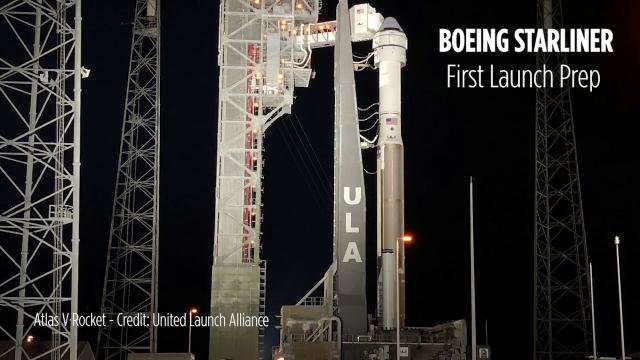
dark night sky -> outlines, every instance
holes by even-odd
[[[404,71],[404,138],[406,150],[406,227],[417,237],[407,254],[408,325],[423,326],[469,317],[467,181],[470,174],[476,178],[476,214],[478,309],[480,320],[489,319],[490,338],[496,359],[514,359],[513,354],[530,354],[532,343],[533,157],[535,90],[447,90],[445,80],[447,63],[495,65],[516,68],[533,68],[535,59],[531,54],[438,54],[437,37],[438,28],[495,27],[536,27],[536,1],[379,1],[371,3],[380,13],[397,18],[409,37],[408,63]],[[637,131],[640,72],[640,39],[637,28],[640,21],[640,1],[565,0],[565,27],[610,27],[614,32],[614,54],[570,54],[570,65],[601,70],[602,86],[593,93],[578,89],[573,96],[590,255],[595,267],[599,343],[603,353],[618,354],[614,233],[623,236],[622,255],[628,349],[640,352],[640,292],[637,286],[640,268],[632,259],[640,254],[638,223],[640,208]],[[162,50],[162,138],[160,224],[160,311],[178,313],[193,305],[208,311],[212,259],[217,107],[217,46],[218,2],[213,0],[163,1]],[[92,70],[90,78],[84,81],[83,103],[82,174],[81,312],[99,311],[124,99],[134,1],[130,0],[84,1],[84,66]],[[292,121],[285,117],[266,134],[263,256],[268,260],[268,312],[274,324],[281,305],[296,302],[322,275],[331,261],[331,198],[327,196],[313,197],[314,186],[305,181],[304,164],[295,161],[282,136],[292,129]],[[310,88],[298,90],[294,109],[326,173],[331,176],[333,106],[332,49],[316,50],[312,64],[318,73]],[[186,351],[187,329],[160,330],[160,351]],[[360,107],[377,101],[376,73],[358,73]],[[209,337],[205,329],[195,329],[193,347],[198,359],[206,358]],[[333,19],[335,1],[325,1],[322,20]],[[81,337],[95,342],[95,330],[81,329]],[[276,331],[271,327],[266,341],[276,345]],[[375,161],[367,154],[365,167],[372,170]],[[370,190],[369,215],[376,215]],[[371,231],[370,251],[376,247]],[[366,47],[357,46],[358,53],[366,53]]]

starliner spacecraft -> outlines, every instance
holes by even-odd
[[[264,314],[266,279],[266,262],[260,258],[260,240],[263,148],[262,141],[266,130],[282,115],[291,111],[294,87],[309,87],[312,76],[310,61],[314,48],[334,47],[334,86],[335,94],[333,262],[323,278],[295,304],[281,308],[280,344],[267,355],[261,349],[264,328],[211,327],[210,360],[270,358],[277,359],[464,359],[466,350],[466,323],[462,320],[431,327],[408,327],[405,320],[404,207],[404,152],[402,139],[401,72],[406,63],[408,40],[399,23],[392,17],[384,17],[368,4],[358,4],[349,9],[347,0],[339,0],[335,21],[318,22],[320,0],[221,0],[219,57],[220,75],[215,235],[212,280],[211,314],[229,314],[238,312],[258,316]],[[367,314],[366,279],[366,207],[362,151],[377,151],[376,223],[377,227],[377,281],[376,314]],[[376,138],[369,139],[360,134],[354,69],[377,69],[379,80],[379,130]],[[352,42],[372,42],[372,51],[366,59],[353,62]]]

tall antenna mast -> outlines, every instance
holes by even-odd
[[[0,332],[9,338],[14,345],[0,356],[5,359],[12,351],[16,360],[33,358],[23,349],[23,343],[34,326],[36,316],[57,316],[78,310],[80,171],[81,59],[81,0],[69,1],[40,0],[28,1],[5,1],[0,7],[1,20],[0,31],[10,39],[1,45],[8,48],[0,59],[0,110],[4,114],[0,136],[0,240],[0,320]],[[37,355],[52,359],[77,358],[77,326],[52,325],[39,327],[39,336],[48,335],[52,345]]]
[[[136,0],[127,93],[124,114],[120,152],[101,308],[102,313],[113,319],[118,313],[131,314],[143,313],[149,315],[157,312],[158,272],[158,211],[160,130],[160,0]],[[113,359],[126,360],[129,352],[156,352],[156,327],[149,321],[147,326],[123,328],[113,322],[99,330],[97,356],[102,360]]]
[[[535,174],[534,287],[534,360],[549,359],[568,359],[589,353],[591,337],[587,247],[578,167],[573,115],[569,87],[537,88],[536,95]],[[561,0],[538,0],[538,27],[547,29],[563,27]],[[545,65],[558,76],[560,66],[567,63],[566,54],[538,52],[537,65],[539,70]]]

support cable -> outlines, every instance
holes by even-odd
[[[308,144],[306,144],[296,131],[294,124],[290,117],[291,124],[289,125],[293,134],[289,133],[293,142],[297,145],[296,148],[300,154],[301,160],[307,169],[309,169],[309,176],[318,186],[319,193],[329,199],[331,196],[331,188],[325,179],[323,179],[319,170],[317,170],[319,164],[314,162],[314,159],[312,159],[307,148]],[[298,150],[301,146],[302,150]],[[295,134],[295,137],[292,135]]]
[[[310,152],[313,156],[313,158],[310,157],[311,161],[313,162],[314,168],[319,169],[318,173],[319,172],[323,179],[327,190],[330,195],[332,184],[324,168],[321,163],[317,154],[303,126],[297,114],[293,113],[293,117],[294,117],[299,128],[303,136],[304,141],[304,145],[308,152]]]
[[[315,187],[310,179],[309,181],[309,176],[307,170],[302,167],[296,152],[292,148],[291,142],[285,132],[280,126],[276,126],[281,137],[287,149],[293,160],[295,166],[309,188],[312,197],[318,206],[325,207],[318,194],[318,190],[316,186]]]
[[[364,130],[360,130],[360,132],[366,132],[371,130],[377,127],[377,126],[379,122],[379,120],[376,120],[370,127]]]
[[[319,205],[326,209],[327,209],[326,199],[330,195],[325,188],[324,188],[317,182],[313,173],[309,167],[308,161],[299,149],[300,141],[296,144],[296,138],[291,133],[291,131],[288,127],[287,121],[283,121],[282,128],[278,128],[282,137],[290,153],[294,159],[294,163],[310,188],[312,194]]]
[[[361,111],[367,111],[374,107],[374,106],[378,106],[379,104],[379,102],[375,102],[377,103],[374,103],[365,108],[362,108],[358,107],[358,110]]]
[[[369,120],[375,116],[380,114],[377,111],[373,113],[366,118],[365,119],[361,119],[358,121],[362,122],[365,122]],[[376,122],[378,121],[377,119]]]

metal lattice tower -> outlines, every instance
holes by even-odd
[[[589,351],[591,339],[589,291],[588,286],[588,257],[579,176],[573,114],[569,87],[537,88],[536,116],[535,215],[534,308],[534,359],[575,359],[576,355],[585,354]],[[547,29],[563,27],[561,0],[538,0],[538,27]],[[537,56],[538,70],[545,65],[558,77],[560,65],[566,64],[566,55],[562,53],[547,53],[539,52]]]
[[[158,210],[160,134],[160,3],[153,0],[136,0],[130,63],[119,160],[103,292],[101,311],[115,321],[100,330],[98,337],[98,358],[102,360],[113,359],[125,360],[129,352],[156,352],[156,329],[149,320],[147,327],[119,327],[115,320],[118,313],[131,314],[143,313],[149,316],[157,312],[158,234]]]
[[[15,346],[0,354],[0,358],[8,358],[13,351],[15,360],[43,357],[58,360],[64,357],[77,358],[77,327],[73,324],[53,324],[38,326],[39,340],[51,341],[51,345],[38,354],[28,353],[23,346],[26,338],[33,329],[37,314],[60,317],[62,313],[78,312],[79,198],[80,164],[81,50],[81,0],[69,1],[41,0],[26,1],[14,0],[0,6],[0,31],[4,38],[0,52],[0,111],[2,115],[0,131],[0,263],[0,336],[14,342]]]
[[[311,74],[309,66],[310,50],[295,43],[300,24],[317,22],[319,0],[222,0],[220,6],[219,65],[220,69],[219,88],[214,254],[212,274],[211,314],[224,314],[227,319],[235,312],[253,316],[264,315],[265,297],[265,264],[260,257],[261,246],[263,139],[265,130],[280,116],[291,111],[294,87],[308,85]],[[263,329],[255,327],[238,327],[229,326],[210,328],[210,359],[230,358],[239,359],[255,359],[261,356],[260,347]]]

